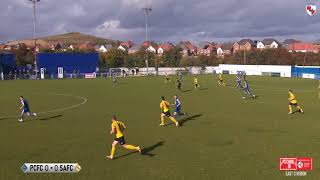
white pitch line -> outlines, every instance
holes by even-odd
[[[264,86],[254,85],[250,85],[250,87],[258,87],[253,89],[256,90],[265,90],[273,92],[285,92],[290,88],[286,89],[280,89],[274,88],[268,89],[269,86]],[[295,91],[303,93],[317,93],[317,91],[301,89],[294,89]],[[237,89],[237,87],[233,86],[227,86],[233,89]]]
[[[315,93],[318,91],[314,90],[314,91],[312,90],[298,89],[294,89],[295,91],[307,93]],[[267,89],[266,90],[276,92],[284,92],[288,90],[290,88],[286,89],[281,89],[273,88],[271,89]],[[251,85],[249,86],[255,87],[259,87],[255,89],[264,90],[265,90],[265,88],[268,88],[268,86],[267,86]],[[261,88],[263,89],[260,89]]]
[[[60,108],[52,110],[42,112],[36,113],[39,114],[45,114],[55,112],[59,112],[68,110],[76,108],[86,103],[87,103],[88,99],[80,96],[77,96],[65,94],[55,94],[53,95],[62,96],[71,97],[83,100],[81,103],[74,105],[62,108]],[[21,117],[17,115],[7,115],[9,116],[4,116],[0,117],[0,119],[15,118]]]

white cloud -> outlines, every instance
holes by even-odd
[[[134,40],[137,38],[135,37],[140,37],[143,32],[144,34],[144,29],[142,28],[122,28],[121,25],[120,21],[116,20],[110,20],[106,21],[102,24],[96,27],[92,33],[95,34],[99,35],[97,36],[108,38],[122,40]]]
[[[106,21],[101,25],[97,27],[98,32],[99,31],[112,30],[118,29],[120,26],[120,21],[118,20],[109,20],[111,21]]]

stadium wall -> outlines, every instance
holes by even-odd
[[[41,53],[37,55],[38,64],[37,62],[37,64],[39,71],[42,67],[46,69],[46,73],[53,74],[57,74],[58,68],[61,67],[63,68],[65,73],[71,73],[75,72],[84,73],[91,73],[96,72],[97,69],[99,65],[99,58],[97,53]]]
[[[290,66],[286,66],[266,65],[240,65],[224,64],[220,64],[218,68],[215,69],[217,73],[232,74],[237,74],[237,72],[241,71],[246,73],[248,75],[257,75],[262,76],[260,75],[269,76],[287,77],[291,77],[292,73],[292,67]]]
[[[176,75],[180,72],[184,74],[186,73],[197,74],[205,74],[212,73],[214,67],[206,67],[206,69],[204,69],[201,67],[184,67],[186,68],[180,67],[159,67],[157,72],[155,67],[150,67],[148,68],[139,68],[139,74],[144,75],[150,74],[153,75],[166,75],[164,74],[171,75]]]
[[[177,72],[187,72],[191,74],[212,74],[216,73],[231,74],[236,74],[240,71],[244,72],[248,75],[268,76],[285,77],[291,77],[292,75],[292,68],[291,66],[287,66],[265,65],[239,65],[225,64],[221,64],[218,66],[208,66],[204,68],[200,67],[192,67],[180,68],[170,67],[158,68],[158,75],[164,75],[166,74],[171,75],[175,75],[179,73]],[[154,75],[157,73],[155,68],[151,66],[148,70],[148,73]],[[147,73],[147,68],[139,68],[139,74],[144,75],[148,74]]]
[[[311,79],[320,79],[320,66],[292,66],[292,77],[308,78]]]

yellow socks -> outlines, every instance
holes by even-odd
[[[300,111],[303,109],[299,106],[297,106],[297,109]]]
[[[113,157],[115,153],[116,148],[113,146],[112,145],[111,154],[110,156]]]
[[[138,150],[139,148],[132,145],[126,145],[126,147],[124,148],[131,150]]]
[[[178,122],[172,117],[170,117],[170,120],[175,123]]]
[[[165,117],[161,116],[161,124],[164,124],[164,118]]]

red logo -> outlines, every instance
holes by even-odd
[[[279,169],[282,171],[311,171],[312,169],[312,158],[302,158],[298,157],[296,158],[280,158],[280,164]]]
[[[306,11],[309,16],[311,16],[315,15],[317,9],[316,5],[312,4],[306,6]]]
[[[312,169],[312,158],[297,158],[297,170],[306,171],[311,171]]]
[[[293,171],[297,170],[297,158],[280,158],[280,170],[283,171]]]

